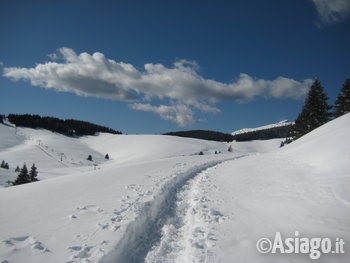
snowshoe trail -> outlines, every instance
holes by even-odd
[[[162,236],[160,241],[154,245],[147,255],[145,261],[149,263],[154,262],[212,262],[215,257],[211,249],[216,245],[216,236],[215,229],[211,228],[212,223],[220,223],[226,218],[219,210],[214,208],[210,205],[210,201],[206,196],[211,187],[210,180],[211,175],[218,165],[217,165],[201,172],[196,176],[185,184],[176,195],[176,201],[174,205],[174,216],[168,219],[162,228]]]
[[[164,183],[158,194],[150,201],[143,204],[139,209],[138,215],[134,221],[129,224],[123,237],[114,250],[102,258],[100,262],[106,263],[125,262],[207,262],[212,256],[211,247],[215,246],[215,232],[208,226],[210,222],[216,222],[220,223],[225,217],[217,210],[208,206],[208,200],[206,198],[206,194],[210,187],[210,175],[220,163],[237,158],[238,157],[225,160],[213,161],[201,166],[195,167],[183,173],[177,175],[173,178]]]

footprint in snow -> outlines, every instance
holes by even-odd
[[[76,215],[72,214],[68,216],[70,220],[71,219],[76,219],[78,217]]]
[[[226,218],[219,210],[215,209],[211,209],[210,212],[210,218],[211,220],[209,221],[213,222],[214,221],[219,223],[223,222]]]
[[[93,246],[82,245],[84,246],[74,246],[68,247],[68,249],[70,252],[74,252],[75,254],[72,256],[71,261],[67,261],[70,262],[74,262],[74,260],[79,259],[85,259],[90,257],[91,255],[91,248],[92,250]]]
[[[109,225],[108,223],[97,223],[97,225],[95,226],[100,227],[98,228],[105,230],[103,229],[108,229]]]
[[[77,211],[84,212],[102,213],[104,210],[99,207],[95,205],[85,205],[87,206],[77,207],[76,209]]]
[[[13,237],[2,241],[1,243],[3,247],[7,248],[12,251],[16,251],[24,249],[29,249],[34,252],[40,252],[44,253],[47,252],[51,252],[48,248],[43,245],[42,243],[31,236],[21,236],[19,237]]]

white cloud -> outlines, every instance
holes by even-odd
[[[333,24],[339,22],[349,16],[350,16],[350,0],[311,0],[313,1],[315,5],[320,19],[323,24]]]
[[[289,98],[298,99],[303,97],[308,91],[311,81],[309,78],[301,82],[280,76],[274,80],[266,80],[253,78],[247,74],[240,74],[238,78],[229,83],[225,83],[202,77],[198,72],[198,65],[194,62],[184,60],[176,61],[172,67],[167,67],[161,64],[145,64],[143,71],[136,69],[133,65],[108,59],[101,53],[97,52],[91,55],[85,52],[78,55],[70,48],[60,48],[52,58],[56,60],[60,57],[62,61],[49,62],[38,64],[32,68],[8,67],[4,68],[4,76],[15,80],[29,80],[32,85],[63,92],[72,92],[80,96],[90,96],[137,103],[139,100],[166,99],[170,100],[173,106],[164,105],[157,107],[147,104],[132,104],[134,109],[150,111],[159,114],[162,118],[174,121],[181,125],[187,125],[195,121],[193,112],[190,108],[195,108],[204,112],[219,113],[219,109],[213,106],[215,102],[227,100],[242,102],[251,100],[258,96],[270,98]]]
[[[176,105],[166,106],[168,105],[153,106],[149,104],[134,103],[129,105],[132,109],[155,113],[159,115],[162,119],[169,120],[178,124],[183,127],[192,125],[193,124],[198,121],[194,119],[194,112],[186,105]]]

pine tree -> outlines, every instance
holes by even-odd
[[[87,160],[92,161],[92,156],[90,154],[87,159]]]
[[[337,97],[334,108],[335,109],[334,116],[337,117],[341,116],[349,112],[350,112],[350,78],[347,78],[344,83],[340,94]]]
[[[9,164],[6,162],[3,168],[5,169],[9,169]]]
[[[20,172],[20,169],[18,165],[15,170],[16,173]]]
[[[293,131],[293,135],[294,139],[300,138],[302,136],[316,128],[326,123],[330,120],[331,115],[330,111],[331,107],[327,102],[328,98],[323,89],[319,80],[316,79],[313,83],[308,94],[301,112],[295,121],[295,125]]]
[[[13,183],[13,185],[16,185],[28,183],[30,182],[30,178],[28,172],[28,168],[27,170],[26,164],[24,164],[21,170],[16,179]]]
[[[38,174],[37,169],[35,165],[36,164],[33,164],[30,171],[29,176],[30,182],[34,182],[39,180],[37,178]]]
[[[3,159],[0,165],[1,168],[4,168],[5,166],[5,161]]]
[[[105,160],[106,158],[108,161],[109,157],[108,152],[105,156]]]

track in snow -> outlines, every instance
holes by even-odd
[[[237,157],[218,161],[213,161],[201,166],[195,167],[184,173],[178,175],[164,184],[159,193],[153,200],[145,203],[140,209],[139,216],[132,222],[128,226],[125,234],[121,240],[117,245],[115,250],[102,258],[100,262],[107,263],[114,263],[118,262],[129,263],[145,262],[145,260],[151,260],[152,256],[156,262],[164,261],[164,257],[172,255],[164,252],[164,245],[172,237],[165,234],[166,228],[170,225],[177,230],[182,236],[188,234],[184,228],[187,219],[191,218],[190,208],[191,204],[186,203],[191,199],[191,194],[194,194],[192,187],[196,184],[190,180],[201,176],[209,169],[225,161],[241,158]],[[163,242],[163,248],[157,252],[157,247],[162,246]],[[214,212],[214,217],[219,215]],[[170,245],[176,245],[176,241]],[[182,203],[180,199],[184,197]],[[200,242],[197,247],[200,248]],[[200,236],[200,231],[197,232]],[[174,248],[169,247],[170,250]]]
[[[215,256],[212,249],[216,244],[216,238],[214,226],[224,220],[225,216],[218,210],[214,208],[207,197],[209,192],[213,186],[211,184],[210,178],[215,171],[218,165],[217,165],[201,172],[185,184],[176,195],[176,201],[173,208],[173,216],[167,220],[162,229],[162,236],[160,240],[148,253],[144,262],[150,263],[173,262],[183,263],[190,262],[215,262]]]

